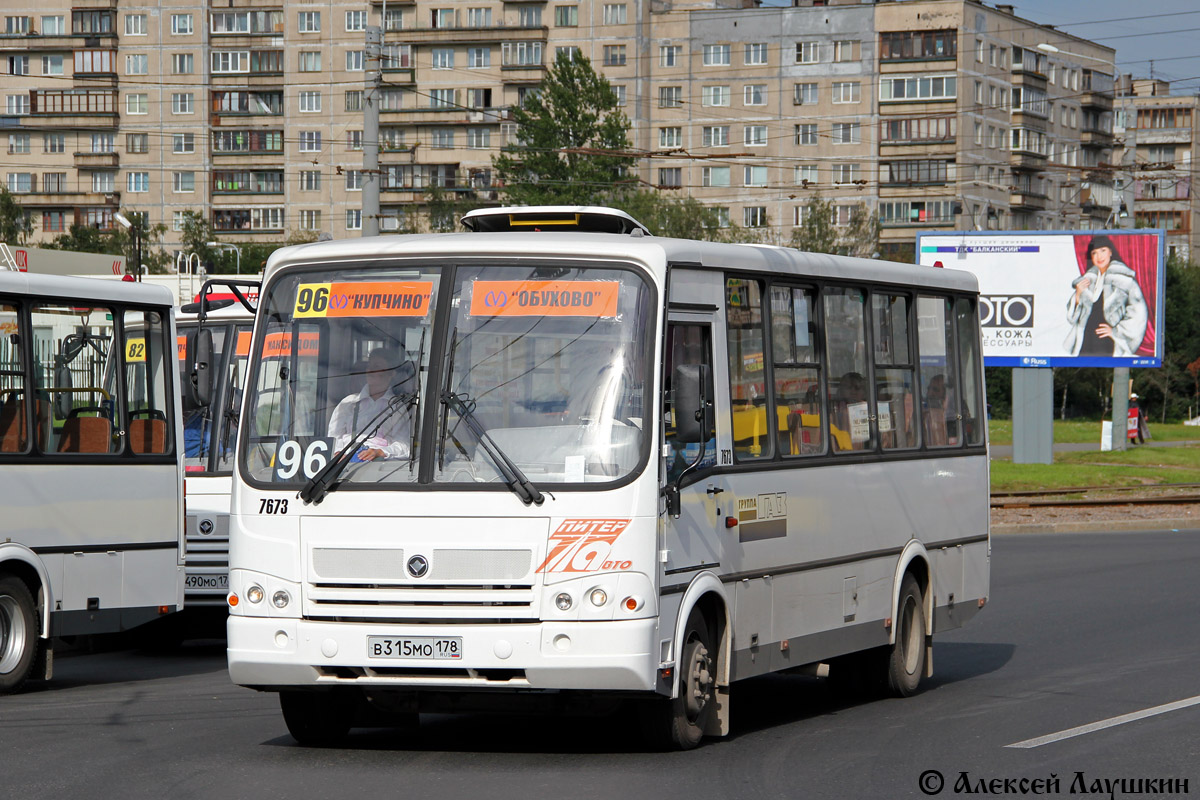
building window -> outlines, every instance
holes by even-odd
[[[28,34],[30,27],[30,17],[24,16],[7,16],[5,19],[5,33],[9,35],[24,35]]]
[[[819,100],[819,93],[818,84],[814,82],[794,84],[794,90],[793,105],[807,105],[816,104]]]
[[[144,14],[125,14],[125,36],[145,36],[148,34],[147,25],[147,16]]]
[[[193,19],[191,14],[171,14],[171,35],[190,35],[194,32],[193,23]]]
[[[125,73],[128,75],[144,75],[148,74],[148,54],[131,54],[126,56],[125,67]]]
[[[580,48],[576,46],[555,46],[555,60],[557,60],[560,54],[565,54],[567,60],[572,61],[580,54]]]
[[[127,134],[126,147],[127,153],[136,154],[143,154],[149,152],[149,135],[145,133],[137,133],[135,134]],[[97,142],[94,134],[92,143],[93,147],[92,152],[110,152],[112,145],[104,141]],[[107,144],[109,144],[110,151],[98,150],[94,149],[98,145],[103,147]]]
[[[362,191],[362,170],[349,169],[345,171],[345,191]]]
[[[659,129],[659,147],[664,149],[669,148],[677,148],[682,146],[682,127],[665,127]]]
[[[321,111],[322,103],[322,95],[320,91],[301,91],[299,94],[299,111],[302,113],[313,113]]]
[[[627,100],[627,87],[624,85],[610,85],[616,97],[616,105],[619,107],[625,107]]]
[[[682,87],[678,86],[664,86],[659,88],[659,108],[674,108],[682,106]]]
[[[578,26],[578,7],[575,5],[561,5],[555,7],[555,26],[560,27],[574,27]]]
[[[299,54],[298,71],[303,72],[321,72],[321,53],[312,51],[301,51]]]
[[[35,182],[33,173],[7,173],[7,185],[9,192],[16,193],[29,193],[35,190]]]
[[[354,72],[364,71],[364,63],[365,55],[363,50],[351,50],[346,52],[345,57],[345,71]]]
[[[143,193],[149,190],[149,172],[131,172],[127,174],[127,190],[131,193]]]
[[[346,230],[362,230],[362,213],[361,209],[350,209],[346,211]]]
[[[172,55],[172,70],[173,74],[194,74],[194,55],[190,53],[177,53]]]
[[[319,191],[321,188],[321,172],[312,170],[302,170],[299,175],[300,179],[299,183],[301,191]]]
[[[492,9],[483,7],[467,8],[467,23],[469,28],[482,28],[491,27],[492,23]]]
[[[173,153],[180,154],[187,154],[195,152],[194,133],[177,133],[173,135]]]
[[[42,217],[42,230],[46,232],[62,232],[66,230],[68,212],[60,211],[44,211]]]
[[[809,41],[807,42],[797,42],[795,60],[797,64],[813,64],[818,63],[819,57],[819,42]]]
[[[193,99],[193,94],[189,92],[187,93],[172,93],[172,113],[177,114],[190,114],[194,112]]]
[[[768,184],[768,168],[765,166],[744,166],[744,185],[748,187],[766,187]]]
[[[91,153],[111,153],[115,152],[115,135],[110,133],[91,133],[90,150]],[[148,141],[148,134],[131,134],[131,136],[146,136]],[[128,152],[139,152],[132,150]]]
[[[957,29],[945,29],[945,30],[889,32],[881,33],[880,61],[886,61],[952,58],[956,56]],[[982,43],[976,39],[976,59],[982,62]]]
[[[115,191],[115,172],[94,172],[92,175],[92,191],[95,193],[111,193]]]
[[[743,208],[743,223],[744,227],[753,228],[765,227],[767,224],[767,211],[766,207],[760,206],[749,206]]]
[[[795,145],[817,145],[817,125],[810,123],[804,124],[798,124],[794,126]]]
[[[625,66],[626,62],[626,45],[606,45],[603,49],[604,66]]]
[[[66,34],[65,17],[61,15],[41,16],[41,32],[43,36],[58,36]]]
[[[701,171],[702,187],[726,187],[730,186],[730,167],[702,167]]]
[[[403,29],[403,9],[393,7],[386,9],[384,16],[384,31],[399,31]],[[365,18],[362,26],[365,31]],[[351,13],[365,13],[363,12],[348,12]]]
[[[435,149],[452,149],[454,146],[454,130],[451,128],[437,128],[432,130],[432,147]]]
[[[730,87],[726,86],[702,86],[702,106],[711,107],[730,106]]]
[[[347,130],[347,149],[351,151],[361,151],[363,148],[363,130]]]
[[[299,131],[299,152],[320,152],[322,143],[322,135],[320,131]]]
[[[954,201],[909,201],[881,201],[879,207],[880,223],[884,225],[902,225],[916,223],[944,223],[953,221]]]
[[[660,67],[675,67],[682,65],[682,46],[678,45],[662,45],[659,47]]]
[[[320,32],[321,28],[321,13],[318,11],[303,11],[298,13],[298,33],[313,33]]]
[[[744,87],[744,106],[757,106],[766,105],[767,99],[767,84],[749,84]]]
[[[834,104],[856,103],[860,102],[860,83],[856,81],[854,82],[834,82],[832,85],[832,96]]]
[[[195,173],[191,171],[177,171],[173,173],[173,191],[177,193],[187,193],[194,192],[195,186]]]
[[[918,159],[881,163],[881,181],[886,184],[897,185],[920,184],[945,184],[948,179],[948,162],[944,160],[930,159]],[[995,182],[993,167],[988,167],[987,183],[991,184]]]
[[[468,49],[468,68],[473,69],[487,68],[490,67],[490,47],[473,47]]]
[[[744,61],[745,65],[766,65],[768,62],[768,47],[767,43],[746,43],[744,46]]]
[[[467,90],[467,106],[471,109],[484,109],[492,107],[492,88],[474,88]]]
[[[518,23],[519,27],[527,28],[532,27],[541,27],[542,23],[542,10],[540,6],[520,6],[518,9]]]
[[[306,210],[300,210],[300,228],[303,230],[315,231],[321,228],[321,210]]]
[[[613,25],[626,24],[627,20],[627,6],[624,2],[619,4],[603,4],[603,23],[606,25]]]
[[[250,71],[250,51],[212,51],[210,55],[210,70],[213,74],[244,73]]]
[[[7,71],[9,75],[29,75],[29,57],[26,55],[8,56],[7,61],[8,68]]]
[[[719,126],[703,126],[702,131],[702,144],[706,147],[725,147],[729,145],[729,138],[730,126],[726,125]]]
[[[832,167],[832,179],[834,184],[852,184],[860,181],[860,165],[856,164],[834,164]]]
[[[11,154],[27,154],[31,152],[31,138],[29,134],[10,134],[9,139],[8,152]]]
[[[432,108],[452,108],[456,105],[455,100],[455,89],[432,89],[430,92],[430,102],[429,106]]]
[[[454,50],[450,48],[434,48],[432,51],[432,68],[436,70],[448,70],[454,68]]]
[[[48,133],[43,136],[44,153],[61,153],[65,152],[65,135],[61,133]]]
[[[763,125],[751,125],[744,128],[744,144],[749,147],[765,146],[767,143],[767,126]]]
[[[61,55],[47,55],[42,57],[42,75],[63,75],[63,69],[64,57]]]
[[[490,147],[490,129],[479,127],[469,127],[467,130],[467,147],[471,149],[486,149]]]
[[[345,14],[345,32],[356,32],[365,31],[367,22],[367,11],[347,11]]]
[[[131,115],[144,115],[148,113],[148,95],[144,93],[134,93],[126,95],[126,112]]]
[[[832,136],[833,144],[856,144],[861,142],[860,128],[861,129],[860,123],[834,123],[832,127]]]
[[[703,66],[726,66],[730,65],[730,60],[731,46],[728,44],[705,44],[703,47]]]
[[[542,65],[542,52],[543,46],[542,42],[522,41],[520,42],[505,42],[501,43],[502,59],[502,66],[529,66]]]
[[[814,165],[798,165],[794,167],[794,183],[799,186],[805,187],[817,185],[819,181],[818,176],[818,168]]]

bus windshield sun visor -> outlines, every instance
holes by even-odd
[[[319,504],[327,494],[337,488],[337,480],[353,460],[353,456],[368,439],[375,435],[381,426],[396,413],[412,407],[417,401],[417,392],[401,393],[399,389],[415,376],[416,370],[410,361],[400,365],[400,378],[391,388],[393,395],[385,407],[352,435],[346,445],[331,457],[328,463],[303,486],[296,496],[306,504]]]
[[[471,431],[501,472],[508,486],[526,506],[532,504],[540,506],[544,501],[544,496],[522,471],[504,452],[488,433],[473,411],[474,404],[465,394],[457,394],[449,390],[444,390],[440,401],[455,412]]]

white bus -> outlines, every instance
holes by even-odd
[[[635,699],[664,744],[685,748],[730,730],[729,685],[776,670],[875,677],[899,696],[913,693],[932,667],[932,636],[969,620],[986,602],[989,576],[988,466],[975,278],[968,273],[754,246],[653,238],[630,220],[613,234],[586,231],[600,211],[507,208],[464,220],[476,233],[365,239],[281,249],[269,259],[257,318],[232,498],[228,657],[234,683],[279,694],[287,728],[300,743],[328,743],[386,710],[411,723],[414,712]]]
[[[254,316],[252,302],[242,303],[230,292],[209,293],[208,283],[198,297],[209,297],[202,320],[199,301],[181,307],[177,322],[177,344],[183,412],[184,444],[183,448],[187,505],[185,525],[185,598],[188,615],[219,613],[223,623],[228,589],[228,532],[229,498],[236,441]],[[203,328],[212,342],[210,359],[200,367],[209,373],[206,397],[200,397],[191,373],[197,367],[194,353],[197,331]],[[256,297],[257,282],[236,281],[233,285],[239,286],[248,301]],[[203,621],[193,619],[197,627],[204,627]]]
[[[16,691],[30,678],[50,678],[52,663],[51,638],[123,631],[180,609],[183,602],[181,547],[183,506],[181,466],[175,449],[180,437],[173,355],[173,299],[166,289],[130,283],[0,272],[0,471],[5,519],[0,524],[0,692]]]

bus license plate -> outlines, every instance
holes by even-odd
[[[460,660],[463,654],[462,637],[392,637],[368,636],[367,648],[369,657],[423,660]]]

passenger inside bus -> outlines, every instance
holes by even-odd
[[[926,442],[929,446],[944,446],[948,444],[947,427],[946,423],[947,401],[945,383],[945,377],[941,374],[935,374],[928,383],[926,394],[924,415]]]
[[[361,428],[386,409],[393,399],[412,390],[410,385],[415,378],[413,369],[404,370],[398,351],[392,348],[376,347],[370,354],[366,363],[366,381],[360,391],[346,396],[335,409],[331,417],[328,432],[335,440],[335,448],[343,448]],[[359,451],[353,456],[354,460],[367,462],[379,459],[400,459],[409,457],[411,437],[410,410],[385,416],[376,432],[364,441]]]

